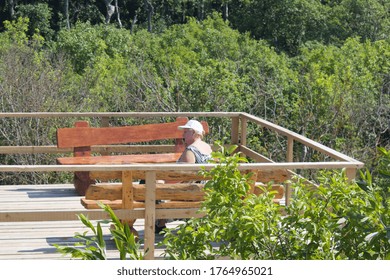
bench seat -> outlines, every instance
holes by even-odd
[[[160,153],[158,154],[140,154],[120,155],[98,156],[69,157],[57,158],[58,164],[65,165],[85,165],[108,164],[120,164],[143,163],[172,163],[177,161],[182,153]]]

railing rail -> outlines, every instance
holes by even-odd
[[[200,165],[198,164],[129,164],[107,165],[101,164],[103,165],[0,165],[0,172],[56,172],[61,171],[66,172],[89,171],[129,171],[133,170],[148,171],[199,171],[203,168],[209,170],[218,165],[215,164]],[[331,169],[354,168],[362,168],[361,164],[357,162],[310,162],[304,163],[294,162],[292,163],[243,163],[238,166],[238,170],[273,170],[288,169],[292,170],[299,169]]]
[[[244,113],[234,112],[9,112],[11,113],[2,112],[0,115],[0,119],[3,118],[74,118],[89,117],[87,118],[98,117],[102,118],[105,117],[112,117],[117,118],[121,117],[128,118],[144,118],[167,117],[215,117],[224,118],[228,117],[230,118],[239,116]]]
[[[357,169],[362,168],[364,164],[346,155],[310,139],[271,122],[243,112],[16,112],[8,113],[4,112],[0,114],[0,119],[9,118],[94,118],[101,118],[101,126],[107,126],[109,118],[139,118],[144,119],[151,118],[176,117],[227,118],[231,120],[231,144],[237,144],[241,152],[248,156],[254,156],[262,162],[273,163],[270,165],[261,165],[253,166],[250,168],[261,169],[271,168],[270,166],[281,168],[295,169],[346,168],[349,179],[354,179]],[[295,142],[299,143],[333,159],[335,162],[330,163],[322,162],[312,163],[302,162],[291,165],[281,165],[276,163],[246,146],[247,144],[247,126],[250,121],[262,128],[266,128],[279,135],[287,138],[285,162],[289,163],[293,163],[294,147]],[[39,154],[71,153],[72,149],[60,149],[53,145],[47,145],[43,146],[0,146],[0,154]],[[174,146],[168,145],[116,145],[114,146],[94,146],[92,151],[101,153],[114,152],[138,152],[170,150]],[[48,170],[44,170],[44,167],[28,167],[29,170],[38,170],[47,171],[51,170],[60,171],[66,171],[65,167],[48,166]],[[15,165],[2,168],[8,172],[24,169]],[[92,170],[85,166],[84,171]]]

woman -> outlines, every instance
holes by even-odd
[[[186,147],[184,151],[177,162],[180,163],[191,163],[202,164],[207,163],[208,160],[211,159],[211,154],[212,150],[209,144],[203,141],[204,131],[202,124],[198,121],[194,120],[190,120],[183,126],[179,126],[178,129],[183,130],[183,136]],[[161,219],[156,221],[155,228],[155,232],[159,233],[166,228],[166,224],[167,220]]]

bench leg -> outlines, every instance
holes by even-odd
[[[75,172],[74,175],[74,186],[76,191],[80,196],[84,196],[88,187],[93,183],[93,179],[92,181],[89,176],[89,172],[83,172]]]

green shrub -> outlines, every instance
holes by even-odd
[[[225,156],[225,151],[213,154],[220,164],[210,171],[204,171],[206,175],[211,175],[212,179],[206,183],[206,198],[202,210],[208,214],[200,219],[191,219],[179,227],[178,231],[169,231],[163,243],[166,247],[166,257],[173,259],[213,259],[223,257],[235,259],[343,259],[390,259],[390,244],[387,232],[390,211],[384,202],[387,198],[383,197],[378,187],[366,186],[365,191],[354,182],[349,182],[344,172],[322,172],[318,180],[318,187],[309,186],[302,180],[296,179],[291,181],[290,185],[294,191],[292,202],[287,206],[283,207],[273,202],[274,194],[264,189],[264,196],[247,195],[250,185],[250,174],[242,174],[238,169],[238,164],[245,161],[239,154]]]
[[[76,232],[75,238],[81,241],[76,243],[72,246],[65,246],[55,245],[58,251],[75,259],[90,260],[107,260],[106,249],[106,245],[102,231],[101,222],[98,222],[96,228],[94,226],[88,218],[81,213],[78,217],[83,224],[93,232],[93,236],[90,236],[88,231],[81,234]],[[121,260],[131,259],[132,260],[139,260],[143,259],[143,255],[140,251],[140,241],[134,235],[130,229],[128,224],[122,224],[115,214],[109,206],[101,205],[101,206],[110,216],[111,220],[103,221],[103,223],[108,223],[112,221],[113,225],[110,229],[112,237],[119,252],[119,256]]]

